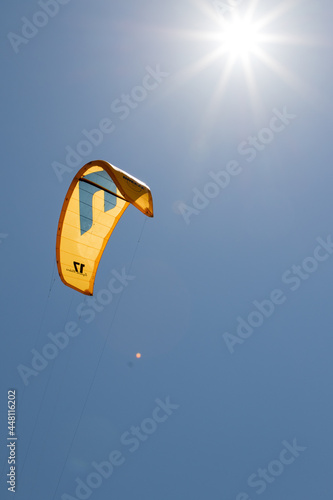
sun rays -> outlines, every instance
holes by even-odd
[[[316,40],[310,35],[299,35],[294,27],[297,23],[289,13],[298,4],[300,0],[287,0],[262,14],[256,12],[260,0],[252,0],[247,9],[241,8],[235,8],[228,17],[218,16],[201,4],[203,11],[217,27],[209,30],[188,31],[177,34],[185,40],[200,43],[203,48],[206,43],[209,48],[188,66],[184,68],[177,76],[178,83],[185,82],[211,67],[220,67],[221,71],[214,88],[210,93],[205,115],[202,120],[202,126],[208,129],[213,125],[221,103],[230,85],[240,84],[247,91],[252,109],[257,111],[261,106],[259,89],[264,75],[269,78],[270,74],[294,90],[310,98],[314,98],[314,91],[297,74],[290,63],[283,62],[284,58],[283,50],[289,51],[292,46],[307,46],[322,44],[320,40]],[[288,34],[286,24],[293,31]]]

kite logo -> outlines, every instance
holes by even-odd
[[[83,274],[83,269],[85,266],[86,265],[75,261],[73,261],[73,264],[76,272],[82,274]]]
[[[145,188],[137,182],[132,179],[128,178],[127,176],[123,175],[123,177],[129,184],[128,184],[134,191],[139,192]]]
[[[90,230],[93,224],[92,201],[94,194],[99,191],[104,191],[104,213],[112,209],[116,206],[117,202],[116,194],[117,188],[107,173],[104,170],[85,175],[79,182],[79,192],[80,214],[80,228],[81,236],[85,233]]]

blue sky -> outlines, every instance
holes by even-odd
[[[332,181],[332,4],[327,0],[213,2],[208,0],[109,2],[105,0],[33,1],[14,0],[3,8],[1,19],[2,90],[3,100],[2,152],[3,156],[0,236],[1,296],[1,498],[12,498],[7,488],[8,459],[7,392],[16,390],[16,500],[59,500],[116,498],[120,500],[178,500],[331,499],[332,423],[332,272],[333,268]],[[104,159],[151,186],[155,216],[150,220],[130,205],[114,232],[101,259],[92,300],[62,285],[55,266],[55,241],[60,210],[71,180],[82,165],[94,159]],[[233,46],[224,51],[226,30],[235,19],[248,19],[261,36],[254,50],[232,57]],[[119,276],[120,294],[104,294],[111,276]]]

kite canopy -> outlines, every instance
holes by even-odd
[[[105,161],[97,160],[88,163],[82,167],[74,178],[67,193],[61,212],[58,226],[56,248],[56,256],[59,275],[64,284],[86,295],[92,295],[97,268],[105,247],[117,223],[130,203],[147,216],[153,217],[153,204],[151,192],[147,185]]]

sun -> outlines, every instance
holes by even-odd
[[[289,13],[292,21],[291,11],[298,5],[299,0],[282,0],[270,9],[266,9],[265,13],[258,14],[264,10],[258,7],[259,2],[266,4],[266,0],[249,0],[246,7],[234,8],[227,16],[223,15],[218,17],[200,0],[196,0],[208,22],[208,26],[201,30],[196,29],[173,31],[169,34],[174,38],[177,33],[183,41],[193,41],[200,50],[200,56],[192,59],[190,63],[179,70],[174,89],[178,88],[180,83],[184,84],[198,74],[205,71],[212,66],[217,70],[213,73],[215,80],[208,94],[208,99],[200,121],[200,127],[203,137],[207,137],[211,133],[220,114],[221,104],[230,89],[230,83],[243,91],[247,93],[249,105],[255,115],[263,106],[261,91],[264,77],[270,72],[285,84],[302,95],[316,99],[321,97],[306,82],[295,73],[293,64],[284,62],[284,54],[287,53],[287,61],[291,60],[288,51],[294,47],[312,47],[321,45],[328,46],[327,42],[317,35],[306,32],[299,31],[296,17],[294,22],[296,29],[291,32],[285,31],[283,19]],[[216,1],[218,7],[222,2]]]
[[[291,11],[296,7],[300,0],[282,0],[274,6],[259,14],[263,9],[259,8],[259,1],[266,5],[268,0],[248,0],[246,7],[233,8],[227,15],[216,15],[208,5],[200,0],[195,0],[208,24],[202,29],[183,29],[167,32],[171,41],[178,35],[181,41],[195,42],[195,47],[200,49],[200,56],[192,58],[188,65],[183,66],[177,73],[174,83],[173,89],[178,90],[179,84],[184,84],[210,67],[215,67],[213,85],[207,94],[208,98],[200,122],[200,133],[204,138],[211,134],[220,115],[221,104],[228,93],[231,84],[247,93],[247,101],[255,116],[263,107],[262,94],[263,78],[270,72],[285,84],[302,95],[312,99],[321,99],[320,95],[295,73],[293,64],[284,62],[283,54],[287,52],[287,61],[290,61],[289,50],[298,47],[328,46],[328,42],[319,35],[299,31],[296,16],[294,22],[296,29],[290,32],[285,31],[283,19],[288,13],[292,21]],[[216,0],[211,2],[221,9],[227,3]]]
[[[236,19],[226,25],[221,36],[221,49],[232,56],[239,56],[241,57],[246,56],[257,50],[260,40],[258,31],[253,23],[247,20]]]

